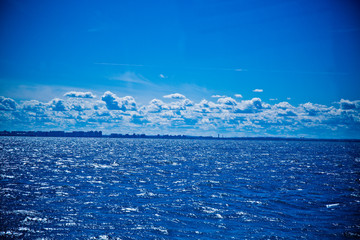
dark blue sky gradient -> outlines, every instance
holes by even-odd
[[[358,138],[360,131],[360,8],[357,1],[343,0],[245,0],[149,1],[143,0],[119,1],[1,0],[0,8],[0,129],[19,130],[51,130],[98,129],[107,132],[125,132],[200,134],[224,134],[234,136],[297,136],[343,138]]]
[[[297,0],[293,1],[96,1],[2,1],[1,20],[0,74],[2,91],[7,93],[17,85],[41,85],[75,87],[95,90],[99,88],[116,88],[120,93],[125,87],[109,78],[128,71],[141,75],[152,83],[179,87],[183,84],[193,84],[213,92],[228,94],[240,93],[250,97],[254,88],[264,89],[263,98],[292,98],[295,103],[310,101],[321,103],[328,103],[344,98],[352,100],[358,99],[360,59],[359,42],[359,8],[355,1],[314,1]],[[94,63],[136,64],[144,66],[119,65],[99,65]],[[165,80],[158,77],[160,73],[169,77]],[[241,68],[245,71],[233,71]]]

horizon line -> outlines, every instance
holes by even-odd
[[[206,136],[200,136],[176,134],[162,134],[148,135],[143,133],[141,134],[132,133],[134,134],[111,133],[102,135],[102,131],[91,130],[89,131],[64,131],[60,130],[38,131],[12,131],[4,130],[0,132],[0,136],[30,137],[72,137],[89,138],[93,137],[98,138],[130,138],[171,139],[192,139],[225,140],[277,140],[300,141],[326,141],[339,142],[343,141],[348,142],[360,142],[360,138],[320,138],[298,137],[290,136],[292,137],[276,136],[251,136],[225,137],[221,133],[216,137],[210,135]]]

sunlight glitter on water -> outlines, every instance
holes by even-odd
[[[2,137],[0,141],[1,147],[0,157],[2,165],[0,173],[1,215],[0,237],[29,238],[72,239],[76,238],[95,239],[229,239],[234,238],[315,239],[324,238],[341,239],[348,236],[359,236],[359,220],[360,194],[358,182],[360,150],[360,143],[321,142],[248,141],[119,139],[22,138]]]

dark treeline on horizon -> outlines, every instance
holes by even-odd
[[[190,138],[213,139],[213,136],[198,136],[176,135],[163,135],[157,134],[159,135],[134,134],[136,133],[130,134],[126,134],[112,133],[108,135],[103,135],[101,131],[74,131],[70,132],[60,131],[8,131],[0,131],[0,136],[17,136],[40,137],[92,137],[115,138]]]
[[[70,132],[60,131],[8,131],[4,130],[6,131],[0,131],[0,136],[19,136],[40,137],[102,137],[102,131],[74,131]]]
[[[322,139],[308,138],[298,137],[300,138],[292,137],[226,137],[218,135],[217,137],[209,136],[200,136],[178,135],[164,135],[156,134],[158,135],[135,134],[127,134],[111,133],[108,135],[103,135],[101,131],[74,131],[70,132],[60,131],[5,131],[0,131],[0,136],[13,136],[36,137],[74,137],[109,138],[141,138],[174,139],[205,139],[238,140],[273,140],[302,141],[330,141],[337,142],[341,141],[354,142],[360,142],[360,139]]]

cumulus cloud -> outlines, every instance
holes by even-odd
[[[32,100],[28,101],[24,101],[21,106],[23,110],[27,111],[38,112],[44,112],[46,110],[47,106],[47,104],[40,102],[36,100]]]
[[[66,93],[63,95],[67,97],[82,98],[95,98],[95,95],[90,92],[81,92],[71,91]]]
[[[261,102],[263,101],[259,98],[254,98],[250,100],[244,100],[239,103],[235,111],[238,113],[253,113],[257,112],[261,109],[268,106],[265,104]]]
[[[16,110],[17,106],[16,102],[14,100],[10,98],[6,98],[2,96],[0,96],[0,111],[12,111]]]
[[[237,98],[242,98],[244,97],[240,94],[235,94],[234,96]]]
[[[318,104],[313,104],[315,103],[307,102],[309,103],[301,104],[300,107],[302,108],[311,116],[316,116],[321,113],[326,112],[330,110],[327,106]]]
[[[353,101],[341,99],[339,103],[341,108],[341,109],[345,110],[349,110],[358,109],[360,108],[360,101]]]
[[[259,93],[264,91],[262,90],[264,89],[254,89],[253,92],[259,92]]]
[[[49,102],[49,107],[54,111],[66,111],[67,109],[65,105],[65,104],[64,100],[57,98],[54,99]]]
[[[188,99],[183,99],[185,100],[181,101],[182,106],[189,107],[194,105],[193,101],[192,101]]]
[[[236,100],[232,99],[234,98],[228,97],[224,97],[226,98],[219,98],[217,102],[220,104],[228,106],[236,106],[237,104]]]
[[[166,104],[162,101],[158,99],[154,99],[149,102],[149,105],[143,107],[143,109],[144,109],[148,112],[155,113],[159,112],[165,109],[168,109],[168,105]]]
[[[117,97],[115,94],[109,91],[105,92],[101,99],[101,100],[105,102],[106,104],[107,109],[112,110],[120,110],[124,111],[131,110],[136,110],[137,108],[135,99],[131,96],[126,96],[122,98]]]
[[[292,109],[294,108],[290,103],[286,102],[281,102],[279,103],[274,105],[275,108],[286,109]]]
[[[164,98],[175,99],[183,99],[187,98],[183,95],[178,93],[173,93],[175,94],[171,94],[163,96]]]
[[[263,107],[263,106],[262,102],[260,98],[253,98],[251,101],[252,104],[255,108],[260,109]]]

